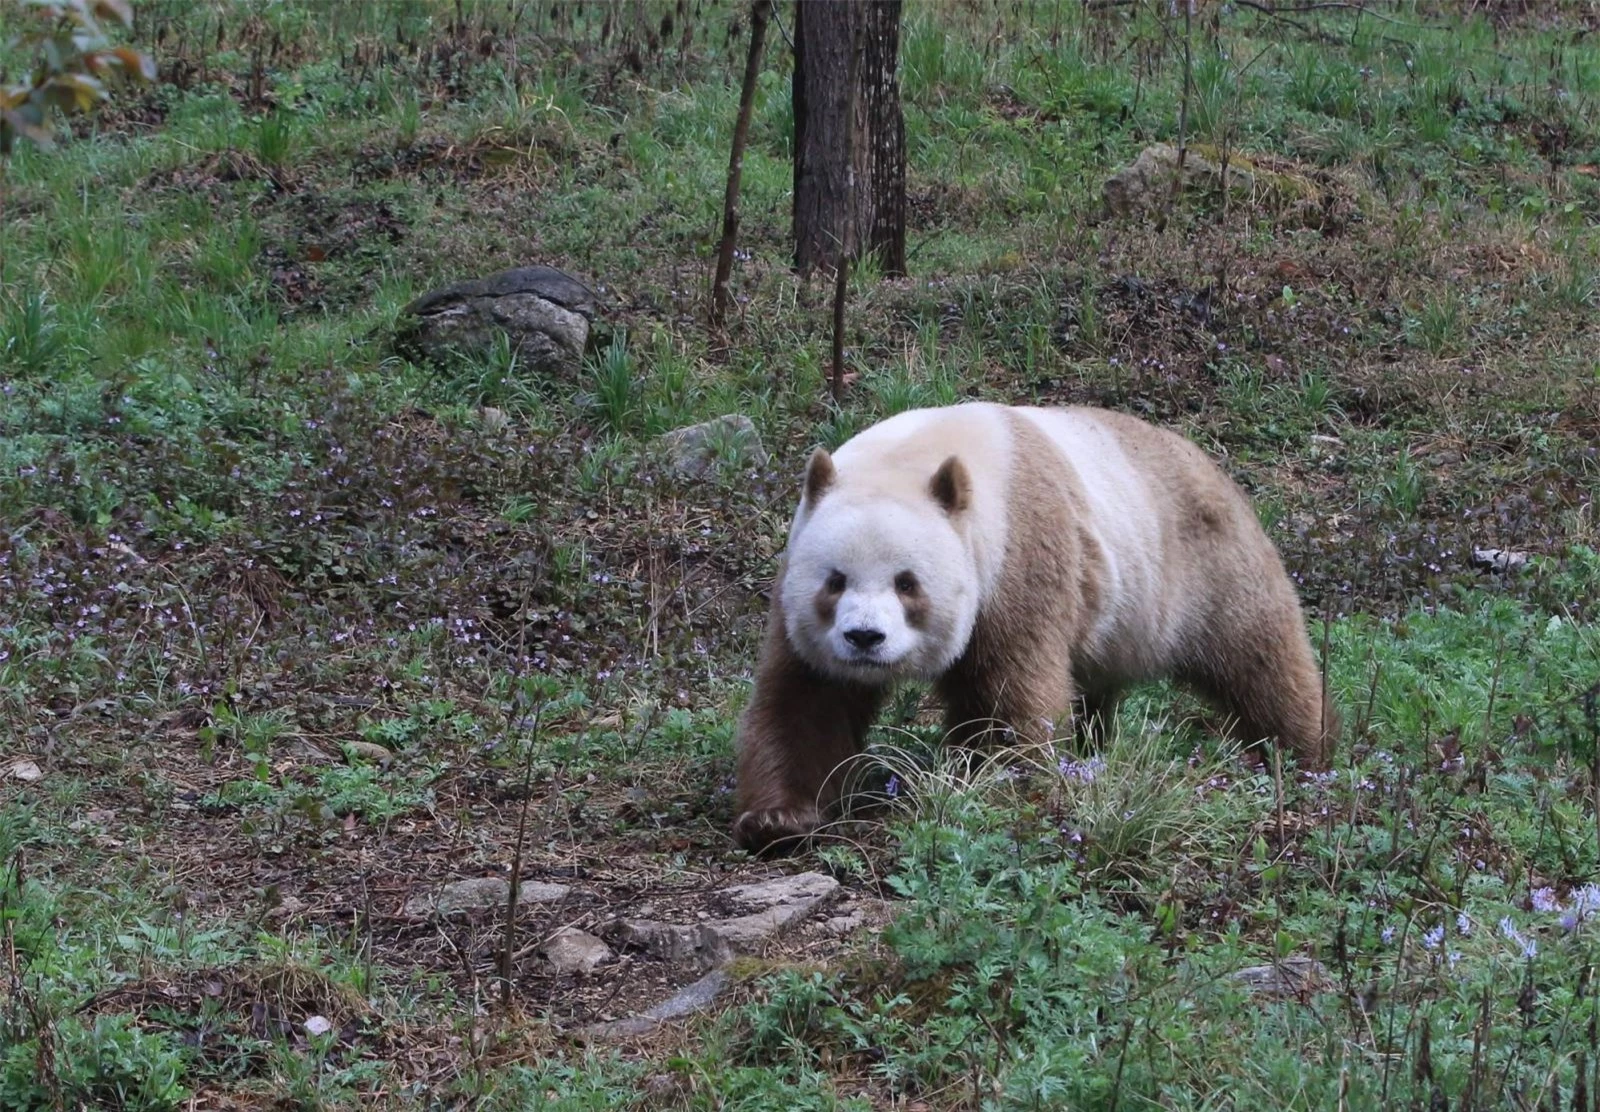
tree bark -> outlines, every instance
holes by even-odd
[[[875,255],[886,276],[905,274],[905,136],[897,76],[901,0],[797,0],[795,7],[795,71],[792,87],[795,132],[794,169],[795,267],[804,274],[818,267],[834,270],[840,261]],[[852,91],[850,77],[852,53],[857,79]]]

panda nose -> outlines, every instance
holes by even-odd
[[[857,628],[846,631],[843,635],[848,642],[857,649],[864,650],[871,649],[885,640],[886,635],[880,630],[868,628]]]

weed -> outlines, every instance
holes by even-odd
[[[613,433],[625,433],[630,431],[638,413],[638,396],[637,373],[627,347],[626,334],[618,332],[599,360],[590,364],[591,404],[603,427]]]
[[[292,115],[284,112],[274,111],[262,116],[256,126],[254,138],[254,152],[264,165],[276,169],[285,168],[292,159],[296,143],[296,138]]]
[[[1442,296],[1427,300],[1415,316],[1408,318],[1406,328],[1410,341],[1435,356],[1441,356],[1460,349],[1464,329],[1462,325],[1463,313],[1460,299],[1453,293],[1447,293]]]
[[[1413,517],[1421,505],[1425,491],[1425,481],[1422,469],[1417,463],[1409,449],[1403,449],[1395,455],[1392,469],[1384,480],[1382,488],[1383,504],[1392,514],[1402,519]]]
[[[57,325],[54,310],[43,289],[20,292],[10,292],[0,297],[0,355],[7,365],[25,374],[36,375],[53,368],[65,349],[65,338]]]

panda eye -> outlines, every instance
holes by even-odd
[[[831,572],[826,581],[826,589],[833,593],[842,593],[845,589],[847,583],[846,576],[841,572],[836,570]]]
[[[915,575],[909,571],[903,571],[895,577],[894,584],[896,591],[902,594],[914,594],[918,588],[918,581]]]

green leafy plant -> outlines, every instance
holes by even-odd
[[[121,77],[153,82],[156,68],[149,57],[127,46],[112,46],[101,24],[109,19],[131,28],[133,21],[132,6],[125,0],[28,0],[24,3],[7,2],[28,23],[11,48],[31,55],[32,67],[28,80],[0,88],[0,156],[10,152],[18,136],[43,145],[51,142],[51,112],[67,114],[90,111],[109,98],[107,81]]]

